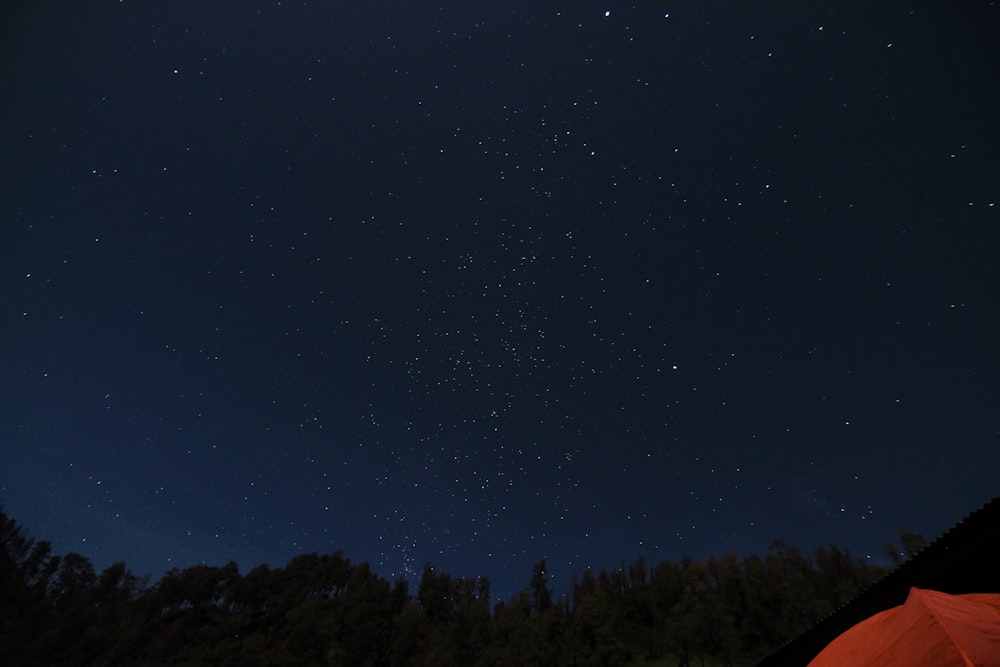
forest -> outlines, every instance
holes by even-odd
[[[509,599],[491,604],[488,578],[457,578],[426,564],[415,591],[405,578],[391,581],[378,576],[366,562],[351,562],[342,553],[297,555],[282,568],[259,565],[242,575],[234,562],[219,566],[200,565],[168,571],[156,581],[135,574],[121,561],[97,573],[89,559],[77,553],[53,554],[50,542],[34,539],[15,520],[0,511],[0,655],[6,665],[225,665],[456,666],[749,666],[842,605],[886,573],[884,569],[832,545],[809,553],[776,540],[766,555],[729,555],[649,564],[642,558],[613,569],[574,574],[568,591],[553,592],[544,559],[526,573],[526,587]],[[921,536],[900,531],[898,545],[889,540],[885,552],[897,561],[925,543]]]

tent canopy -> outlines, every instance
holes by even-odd
[[[809,667],[841,667],[845,665],[872,667],[890,667],[920,665],[934,665],[940,667],[1000,667],[1000,594],[975,594],[953,595],[912,587],[904,604],[877,614],[856,625],[833,641],[809,663]]]

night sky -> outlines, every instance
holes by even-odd
[[[139,574],[202,563],[282,566],[297,553],[342,551],[385,577],[419,574],[427,561],[456,576],[486,575],[498,600],[528,584],[532,563],[546,558],[558,592],[584,567],[765,551],[775,537],[806,548],[834,543],[875,559],[900,526],[934,537],[1000,491],[1000,5],[994,2],[507,1],[57,2],[6,2],[0,26],[0,502],[33,536],[90,557],[98,569],[122,559]]]

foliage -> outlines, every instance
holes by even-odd
[[[342,553],[297,555],[283,569],[260,565],[242,576],[234,562],[220,567],[201,565],[168,572],[152,585],[119,562],[98,573],[81,554],[53,555],[49,542],[32,540],[15,521],[0,511],[0,651],[5,664],[228,665],[492,666],[749,665],[856,595],[883,572],[833,545],[809,555],[777,541],[765,556],[729,554],[703,562],[689,558],[650,566],[643,558],[613,570],[575,574],[566,596],[555,596],[549,587],[546,561],[533,565],[527,588],[490,609],[490,582],[484,578],[456,578],[427,564],[414,596],[403,578],[391,583],[375,574],[365,562],[353,564]],[[908,551],[919,547],[922,537],[900,533]]]

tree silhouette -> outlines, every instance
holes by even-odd
[[[533,565],[530,585],[532,604],[534,611],[538,613],[543,613],[552,606],[552,592],[548,586],[548,575],[546,562],[544,559]]]
[[[643,663],[749,665],[867,587],[882,571],[836,547],[819,548],[810,556],[777,540],[765,556],[729,554],[701,561],[689,558],[650,565],[642,558],[616,569],[573,573],[570,589],[557,599],[549,585],[549,570],[545,559],[533,564],[526,588],[490,609],[490,581],[482,577],[457,578],[426,564],[414,595],[406,579],[382,580],[365,561],[353,565],[342,553],[297,555],[282,569],[259,564],[242,576],[235,562],[170,570],[151,585],[118,561],[97,574],[87,557],[74,553],[55,555],[49,542],[32,540],[14,520],[0,512],[0,653],[4,665],[146,664],[443,666],[584,665],[616,666]],[[919,536],[900,533],[905,550],[920,548]]]

